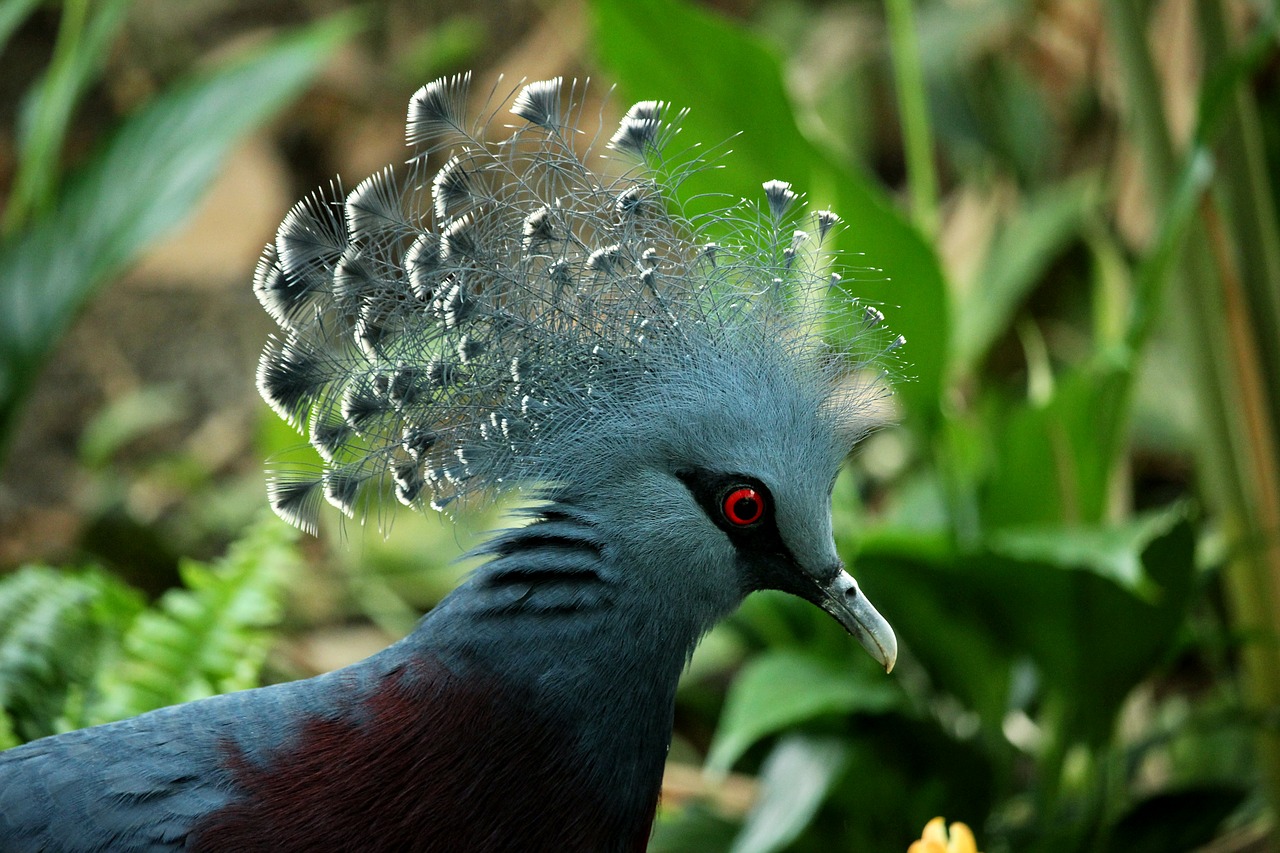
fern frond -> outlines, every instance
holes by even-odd
[[[16,742],[51,735],[64,728],[58,722],[78,686],[84,686],[104,662],[114,659],[122,636],[144,606],[142,594],[101,570],[66,571],[44,566],[27,566],[0,582],[0,709]]]
[[[123,637],[118,665],[100,670],[89,692],[82,723],[86,725],[112,721],[171,704],[256,686],[273,637],[272,629],[281,619],[286,579],[298,559],[293,546],[297,532],[266,515],[248,529],[244,537],[232,545],[226,556],[210,564],[187,560],[178,567],[186,588],[170,590],[152,607],[140,614]]]

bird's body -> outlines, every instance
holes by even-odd
[[[504,551],[443,602],[405,640],[353,666],[308,680],[217,697],[30,744],[0,759],[0,850],[195,850],[643,850],[657,800],[676,684],[687,649],[674,647],[658,623],[621,620],[608,598],[610,569],[588,527],[559,520],[536,522],[501,540]],[[539,559],[554,549],[557,567],[571,548],[579,558],[572,578],[538,568]],[[644,672],[644,682],[618,676]]]
[[[787,185],[766,184],[770,210],[726,235],[765,234],[765,247],[707,247],[697,229],[670,210],[669,188],[650,173],[603,184],[566,145],[559,80],[527,86],[512,110],[531,125],[500,145],[461,133],[458,109],[467,81],[456,78],[423,87],[410,109],[410,140],[433,142],[412,164],[407,192],[386,178],[363,183],[344,200],[313,199],[294,208],[260,268],[256,289],[285,335],[264,354],[258,385],[273,408],[306,431],[326,462],[320,474],[278,474],[271,502],[283,517],[309,528],[322,497],[352,515],[385,489],[410,506],[443,504],[515,485],[536,490],[525,522],[481,547],[488,560],[399,643],[364,661],[316,678],[191,703],[0,752],[0,851],[209,850],[639,851],[645,847],[656,808],[679,675],[700,637],[755,589],[782,589],[829,611],[887,667],[895,654],[892,633],[845,572],[832,543],[829,490],[842,459],[865,426],[866,386],[848,386],[849,361],[823,343],[811,317],[790,307],[818,277],[796,247]],[[651,164],[673,130],[662,103],[644,102],[631,110],[610,146]],[[448,134],[462,135],[431,185],[435,226],[426,228],[403,200],[427,185],[420,168]],[[816,219],[823,237],[835,218],[825,212]]]

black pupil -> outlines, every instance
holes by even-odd
[[[743,521],[752,521],[758,512],[758,502],[754,495],[744,494],[736,499],[733,505],[733,513],[736,520]]]

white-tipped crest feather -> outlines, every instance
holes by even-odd
[[[833,434],[846,432],[886,390],[868,367],[901,342],[884,330],[882,313],[845,297],[820,245],[840,218],[825,210],[812,215],[818,239],[796,229],[798,195],[782,180],[764,183],[764,206],[744,202],[693,221],[681,213],[678,182],[706,165],[687,149],[683,161],[664,152],[683,114],[660,100],[633,105],[610,140],[617,176],[601,176],[574,149],[572,83],[568,111],[561,111],[562,80],[532,82],[516,95],[510,112],[526,122],[507,140],[491,141],[464,117],[469,76],[454,76],[423,86],[409,104],[407,138],[416,151],[402,176],[385,169],[346,194],[336,185],[295,205],[257,267],[254,290],[283,333],[264,350],[258,373],[258,389],[275,410],[307,436],[321,456],[314,471],[277,471],[269,489],[279,515],[310,531],[325,500],[349,516],[363,516],[371,502],[391,497],[406,506],[444,508],[469,495],[490,495],[501,487],[590,480],[593,460],[664,439],[650,430],[681,423],[681,410],[716,405],[744,388],[744,377],[770,375],[770,394],[795,392]],[[841,321],[838,348],[823,339],[833,319]],[[445,160],[433,176],[426,161],[438,152]]]

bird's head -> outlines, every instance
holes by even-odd
[[[558,485],[547,493],[585,509],[630,566],[655,588],[655,596],[699,612],[708,626],[754,590],[778,590],[801,597],[828,612],[886,669],[892,669],[897,654],[895,634],[845,569],[833,540],[831,505],[836,476],[857,439],[870,427],[881,392],[877,377],[854,374],[819,348],[788,316],[754,317],[728,333],[722,326],[712,338],[686,337],[668,353],[654,352],[634,381],[597,394],[597,404],[582,414],[587,422],[550,429],[544,437],[556,463],[546,473]]]
[[[575,149],[577,108],[562,108],[560,79],[526,85],[510,108],[525,123],[496,143],[464,121],[467,77],[453,77],[424,86],[410,103],[408,138],[417,149],[405,176],[383,171],[346,193],[318,194],[294,207],[260,265],[254,289],[284,332],[263,354],[258,385],[269,404],[305,432],[324,460],[319,471],[277,473],[270,492],[275,510],[299,526],[312,527],[322,499],[355,516],[387,492],[408,506],[446,509],[461,500],[526,486],[587,512],[640,578],[711,619],[755,589],[778,589],[801,596],[832,614],[888,669],[897,655],[893,633],[845,571],[833,544],[830,502],[836,472],[884,394],[882,356],[903,342],[883,330],[881,313],[848,296],[823,244],[840,219],[828,210],[811,213],[784,181],[766,181],[761,204],[740,200],[710,215],[685,216],[678,196],[683,177],[706,166],[693,148],[672,157],[666,150],[682,115],[657,100],[633,105],[608,143],[622,175],[602,178]]]

